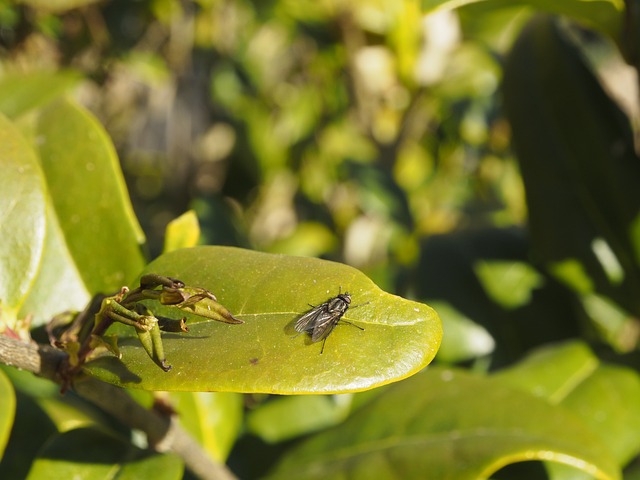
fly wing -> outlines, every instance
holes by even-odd
[[[322,316],[326,309],[325,308],[326,304],[322,304],[313,308],[313,309],[301,316],[297,321],[294,328],[298,332],[310,332],[314,330],[318,318]]]
[[[340,319],[342,315],[337,313],[324,312],[326,313],[318,318],[314,325],[313,331],[311,337],[311,342],[317,342],[326,338],[333,330]]]

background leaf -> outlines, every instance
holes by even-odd
[[[16,399],[13,387],[6,375],[0,369],[0,460],[2,457],[6,447],[14,420],[16,405]]]
[[[586,64],[579,51],[559,26],[557,19],[540,15],[529,23],[520,36],[508,58],[505,69],[504,90],[507,113],[514,129],[514,141],[525,184],[533,248],[537,257],[548,269],[573,259],[581,263],[596,291],[612,298],[629,311],[637,315],[640,311],[640,304],[636,293],[640,287],[640,271],[631,231],[640,210],[640,199],[634,190],[640,179],[640,160],[635,153],[632,133],[628,119],[606,93]],[[617,275],[612,275],[612,263],[616,264]]]
[[[28,479],[58,478],[108,479],[116,477],[121,479],[154,478],[161,480],[182,479],[183,464],[176,456],[169,454],[149,454],[133,447],[118,438],[95,429],[83,428],[63,433],[55,437],[45,445],[29,471]]]
[[[182,248],[189,248],[197,245],[200,235],[200,228],[197,216],[193,210],[190,210],[168,223],[166,230],[165,235],[164,253]]]
[[[180,423],[203,447],[212,457],[221,462],[225,462],[240,432],[243,415],[243,398],[239,394],[224,392],[172,392],[171,397],[173,405],[179,416]]]
[[[181,279],[189,285],[207,288],[215,293],[219,301],[246,324],[230,325],[210,321],[206,322],[190,319],[188,335],[163,334],[165,354],[173,369],[166,374],[148,359],[132,328],[117,328],[122,362],[112,358],[101,358],[87,365],[87,372],[118,385],[157,390],[227,391],[279,393],[341,393],[368,389],[402,379],[420,370],[432,360],[439,346],[442,334],[440,320],[430,307],[383,292],[359,271],[346,265],[310,258],[273,255],[226,247],[198,247],[164,254],[144,270]],[[352,293],[352,306],[343,318],[364,327],[364,332],[348,325],[338,326],[328,338],[324,352],[320,355],[321,343],[311,344],[307,335],[297,335],[293,328],[296,320],[310,308],[308,304],[320,304],[340,291]],[[166,311],[158,308],[153,312],[167,315]]]
[[[531,7],[537,10],[560,15],[565,15],[583,23],[608,35],[614,40],[618,40],[622,27],[622,13],[624,9],[623,0],[566,0],[559,2],[552,0],[422,0],[423,11],[430,11],[442,8],[455,8],[466,5],[478,3],[487,3],[491,9],[497,9],[516,6]]]
[[[79,82],[81,76],[78,72],[68,71],[58,71],[54,72],[32,72],[26,75],[5,73],[0,78],[0,111],[11,118],[15,118],[28,111],[44,105],[56,98],[65,91]]]
[[[625,367],[602,364],[586,345],[581,342],[574,341],[558,345],[549,345],[534,352],[523,361],[513,367],[503,370],[494,376],[502,382],[521,388],[552,403],[561,405],[579,417],[606,443],[607,447],[620,466],[624,466],[640,449],[640,413],[637,409],[628,407],[640,403],[640,376],[634,371]]]
[[[268,443],[277,443],[298,436],[311,433],[338,424],[346,418],[351,410],[352,394],[345,394],[332,396],[322,395],[276,397],[271,399],[250,412],[247,418],[247,428],[254,434],[258,436]]]
[[[430,302],[430,304],[438,313],[443,323],[443,330],[447,333],[443,337],[442,343],[437,355],[437,359],[442,362],[452,363],[465,361],[490,354],[493,350],[495,346],[495,341],[485,328],[465,316],[447,303],[439,301]]]
[[[583,470],[600,479],[618,479],[620,473],[606,446],[577,418],[563,408],[553,406],[524,392],[502,386],[499,382],[453,370],[432,369],[393,386],[359,410],[340,426],[320,434],[290,450],[269,478],[321,478],[325,479],[350,477],[369,478],[447,478],[459,480],[488,478],[504,465],[521,461],[540,460],[562,462]]]

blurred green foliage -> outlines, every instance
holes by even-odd
[[[239,426],[237,397],[186,397],[178,401],[211,412],[232,411],[228,425],[207,420],[206,413],[184,417],[190,428],[212,454],[224,460],[243,478],[255,478],[293,468],[314,477],[337,440],[365,432],[344,449],[370,441],[410,443],[414,438],[383,410],[400,411],[408,401],[426,402],[411,419],[421,426],[420,435],[434,434],[426,405],[434,402],[451,433],[468,424],[465,408],[481,418],[473,428],[492,428],[496,411],[508,412],[509,421],[528,416],[520,394],[494,387],[496,380],[546,400],[550,408],[528,398],[545,419],[558,418],[558,425],[527,425],[522,437],[566,424],[567,451],[556,447],[553,460],[579,459],[596,464],[589,472],[598,478],[640,477],[638,423],[640,311],[637,293],[640,258],[638,91],[640,5],[637,0],[460,0],[313,0],[87,1],[0,1],[0,110],[14,122],[2,132],[12,140],[18,130],[38,144],[33,112],[66,91],[96,114],[115,144],[137,217],[146,233],[148,260],[166,250],[193,245],[199,228],[200,243],[242,246],[262,251],[337,260],[358,267],[385,290],[434,305],[443,320],[445,334],[437,361],[489,375],[486,379],[448,372],[346,397],[277,398],[245,395],[245,433]],[[479,470],[495,478],[575,478],[576,472],[530,462],[495,473],[488,468],[524,458],[506,441],[505,453],[482,456],[483,445],[471,445],[477,469],[452,478],[474,478]],[[37,397],[11,378],[17,393],[17,418],[6,451],[14,455],[34,428],[26,419],[59,416],[69,408],[51,392]],[[382,479],[404,471],[406,478],[424,478],[410,455],[388,457],[371,450]],[[591,456],[577,446],[585,427],[613,451]],[[5,455],[0,472],[25,474],[37,447],[31,446],[12,465]],[[50,421],[36,433],[38,447],[54,434],[63,442],[65,429]],[[42,234],[26,215],[9,223]],[[88,421],[84,412],[79,426],[110,424],[103,419]],[[103,438],[100,430],[84,430],[79,438]],[[481,390],[496,403],[484,405],[475,392]],[[12,272],[32,263],[29,251]],[[167,224],[190,209],[194,211],[177,223]],[[205,429],[221,428],[221,441]],[[461,403],[438,396],[438,387]],[[38,313],[41,307],[29,300],[25,306]],[[5,243],[4,254],[17,248]]]

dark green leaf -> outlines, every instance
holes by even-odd
[[[570,260],[581,264],[596,291],[612,298],[630,312],[640,315],[640,278],[638,246],[632,232],[638,222],[640,199],[636,192],[640,179],[640,159],[635,155],[633,137],[629,120],[605,92],[582,58],[578,49],[559,28],[557,20],[540,16],[529,23],[514,46],[506,64],[504,83],[505,101],[525,185],[533,246],[537,257],[552,271]]]
[[[182,479],[183,465],[178,457],[168,454],[148,454],[115,437],[96,429],[84,428],[69,431],[56,436],[46,444],[33,464],[27,478],[35,480],[46,478],[80,478],[89,480],[98,479],[130,479],[151,478],[159,480]]]
[[[0,371],[0,460],[4,453],[9,437],[14,420],[16,405],[16,399],[14,391],[10,381],[2,371]]]

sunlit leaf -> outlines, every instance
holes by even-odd
[[[193,210],[189,210],[177,218],[168,223],[165,234],[164,253],[182,248],[188,248],[197,245],[200,235],[200,228],[197,216]]]
[[[497,9],[504,7],[512,7],[517,5],[531,7],[538,10],[567,16],[594,28],[608,35],[614,40],[618,40],[622,26],[622,14],[624,10],[624,0],[564,0],[560,2],[555,0],[422,0],[423,12],[431,12],[441,9],[457,8],[474,3],[486,3]]]
[[[434,369],[395,385],[360,409],[341,425],[309,439],[287,453],[269,478],[401,478],[405,479],[448,478],[459,480],[485,479],[505,465],[521,461],[540,460],[570,464],[601,480],[620,479],[620,473],[605,444],[576,417],[566,410],[552,405],[527,393],[503,386],[497,381],[452,370]]]
[[[268,443],[276,443],[338,424],[346,418],[351,409],[351,399],[354,394],[328,395],[295,396],[275,397],[250,412],[247,418],[247,427],[249,431],[258,436]]]
[[[626,311],[610,299],[606,297],[595,294],[589,294],[580,296],[580,300],[585,311],[602,337],[614,348],[619,352],[631,352],[635,350],[640,342],[640,319]]]
[[[144,260],[140,248],[143,236],[132,209],[114,148],[104,130],[88,112],[74,103],[65,100],[54,103],[42,113],[38,126],[39,149],[42,165],[58,219],[70,252],[84,282],[91,293],[115,291],[138,274],[144,264]]]
[[[543,281],[542,276],[530,265],[524,262],[488,261],[477,261],[474,267],[475,272],[490,297],[505,308],[515,308],[524,305],[530,301],[533,289],[542,285]]]
[[[172,392],[171,396],[181,424],[213,458],[224,463],[240,431],[243,413],[243,400],[241,395],[227,392]]]
[[[485,328],[463,315],[448,303],[434,301],[430,303],[432,307],[436,309],[442,321],[445,334],[440,348],[437,355],[438,360],[445,362],[456,362],[465,361],[485,355],[489,354],[494,350],[495,342],[493,338]]]
[[[227,391],[281,393],[340,393],[362,390],[396,381],[416,373],[432,360],[439,346],[442,333],[440,320],[430,307],[383,292],[359,271],[345,265],[316,259],[267,254],[227,247],[198,247],[164,254],[144,270],[180,279],[190,285],[207,288],[236,316],[246,322],[240,326],[188,318],[189,334],[163,334],[164,350],[172,370],[166,374],[151,362],[131,328],[118,328],[121,361],[112,357],[99,359],[87,365],[87,371],[102,379],[119,385],[156,390]],[[353,303],[343,319],[362,327],[363,331],[346,324],[337,326],[328,339],[321,355],[322,343],[311,343],[307,334],[299,335],[293,328],[297,319],[311,308],[309,304],[317,305],[341,292],[351,293]]]
[[[36,327],[46,323],[56,314],[70,310],[81,311],[89,301],[91,296],[67,247],[63,232],[61,230],[52,205],[48,203],[46,212],[47,230],[40,268],[19,313],[19,317],[32,316],[32,326]]]
[[[43,176],[34,153],[17,129],[4,117],[0,115],[0,165],[2,172],[0,179],[0,242],[0,318],[12,325],[23,302],[36,276],[43,250],[46,231],[46,193]]]
[[[506,384],[512,385],[544,398],[552,403],[561,405],[582,419],[604,442],[612,455],[622,466],[640,452],[640,410],[628,406],[640,403],[640,378],[637,373],[630,369],[612,365],[602,364],[586,345],[580,342],[570,342],[563,344],[546,346],[536,351],[520,363],[497,374],[496,378]]]

